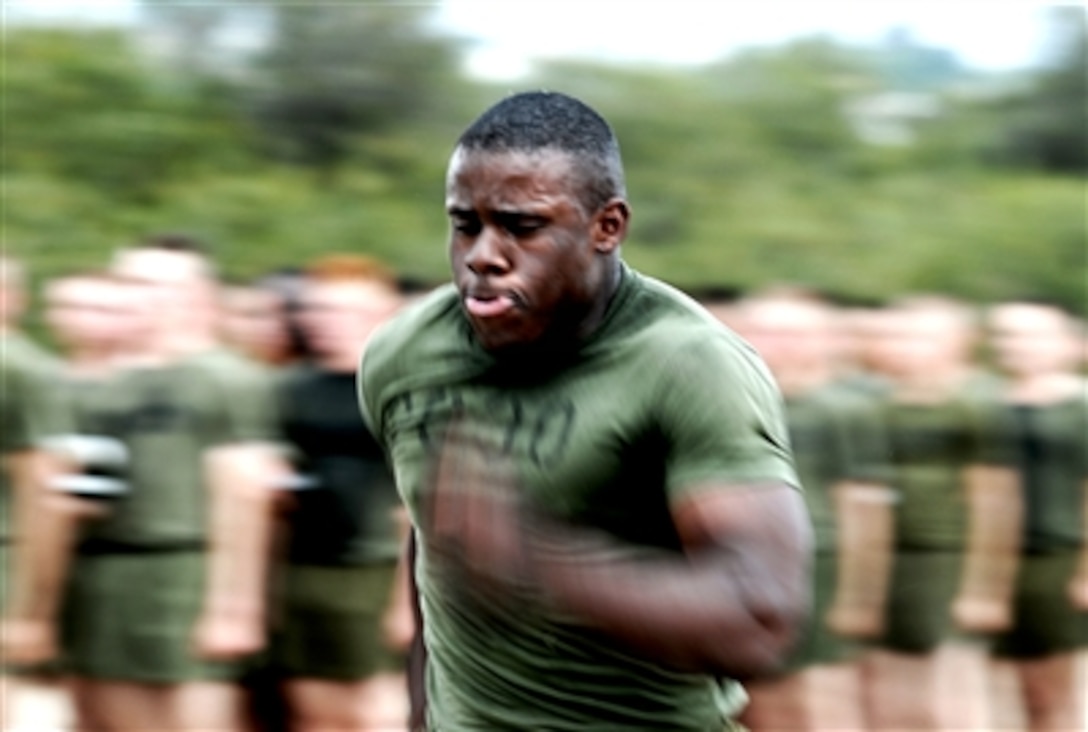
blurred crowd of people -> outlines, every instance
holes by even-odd
[[[383,456],[358,414],[355,372],[369,333],[413,298],[384,265],[360,255],[334,255],[245,285],[221,283],[199,241],[168,233],[120,250],[102,270],[69,273],[44,284],[40,303],[58,352],[47,352],[18,330],[28,293],[19,262],[4,258],[1,273],[3,506],[5,713],[16,729],[32,729],[33,700],[51,699],[65,723],[90,731],[149,729],[406,730],[409,697],[405,665],[416,622],[406,569],[397,561],[409,529]],[[793,448],[816,536],[812,614],[781,674],[745,683],[751,699],[743,721],[753,730],[1072,730],[1084,727],[1088,630],[1088,409],[1085,325],[1051,302],[1010,300],[982,309],[938,295],[904,298],[879,308],[847,308],[802,287],[776,287],[738,299],[702,298],[709,312],[745,337],[761,353],[783,392]]]

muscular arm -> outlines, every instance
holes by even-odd
[[[877,484],[848,481],[835,486],[834,493],[839,530],[838,534],[839,569],[835,600],[829,620],[834,631],[847,635],[869,636],[879,633],[890,573],[894,535],[893,504],[894,497],[890,488]]]
[[[1005,467],[982,465],[976,465],[965,469],[964,478],[968,501],[968,532],[965,557],[958,604],[964,602],[969,604],[982,603],[989,605],[1003,617],[1010,610],[1008,605],[1013,587],[1019,555],[1023,509],[1021,494],[1015,471]],[[995,630],[1008,622],[996,616],[990,622],[984,618],[974,619],[957,611],[961,623],[970,629]]]
[[[210,517],[210,540],[209,567],[201,621],[196,641],[201,652],[211,656],[247,653],[258,649],[262,643],[265,615],[265,593],[272,534],[273,485],[279,472],[284,470],[271,447],[251,443],[217,447],[205,456],[206,479],[209,487]]]
[[[80,522],[94,513],[84,501],[50,491],[50,482],[74,467],[66,460],[41,450],[26,450],[10,456],[6,462],[11,476],[15,495],[14,527],[18,537],[12,552],[12,582],[8,606],[5,610],[4,656],[11,662],[34,663],[50,659],[56,652],[56,621],[70,564],[72,549]]]
[[[810,528],[800,495],[784,484],[751,487],[711,486],[695,491],[673,508],[673,515],[686,555],[647,561],[620,562],[594,558],[594,554],[569,554],[569,561],[553,556],[542,561],[539,578],[553,602],[634,651],[674,669],[743,678],[771,671],[786,653],[808,606],[808,557],[810,549]]]

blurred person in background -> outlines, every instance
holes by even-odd
[[[122,485],[89,475],[89,466],[77,467],[74,451],[85,453],[88,445],[80,443],[79,409],[114,371],[128,336],[124,290],[108,273],[88,271],[61,276],[48,282],[44,289],[45,318],[63,354],[48,379],[49,408],[63,415],[64,430],[57,428],[38,436],[38,445],[48,448],[45,456],[51,469],[36,489],[33,535],[25,543],[33,548],[34,559],[21,568],[21,582],[28,585],[29,610],[19,614],[18,622],[9,625],[8,654],[22,664],[22,669],[59,678],[64,669],[59,653],[58,625],[63,593],[62,582],[69,565],[70,553],[81,523],[102,514],[99,502],[79,500],[78,496],[102,496],[102,492]],[[70,719],[72,715],[67,694],[57,694],[51,705],[54,713]],[[49,706],[41,697],[35,706],[39,714]],[[43,413],[47,408],[39,397],[35,410]],[[29,389],[15,386],[14,380],[4,388]],[[62,448],[67,459],[62,459],[56,448]],[[35,723],[48,725],[39,715]]]
[[[837,318],[838,326],[835,337],[840,382],[865,396],[878,397],[886,393],[890,386],[891,376],[895,369],[895,335],[889,332],[892,316],[888,309],[872,306],[852,306],[843,308]]]
[[[800,288],[783,287],[750,296],[740,303],[738,317],[742,332],[768,364],[784,396],[791,445],[815,532],[813,608],[799,643],[782,673],[773,679],[752,681],[747,687],[751,700],[741,720],[755,732],[786,730],[862,730],[868,727],[863,698],[859,639],[874,639],[880,635],[891,555],[892,531],[891,491],[887,484],[887,451],[874,403],[839,383],[834,338],[836,315],[831,306],[816,294]]]
[[[360,403],[366,420],[389,456],[418,541],[415,565],[427,655],[427,729],[454,732],[488,729],[609,730],[621,729],[730,730],[745,697],[738,679],[769,671],[785,655],[807,606],[809,526],[793,466],[778,392],[755,352],[690,298],[625,266],[619,254],[630,217],[618,144],[607,122],[582,102],[557,92],[512,94],[483,113],[460,137],[448,167],[445,204],[450,226],[448,253],[454,280],[406,309],[370,339],[360,369]]]
[[[310,354],[300,320],[301,310],[301,294],[305,276],[303,270],[298,267],[285,267],[273,271],[258,278],[254,284],[255,287],[275,293],[282,304],[289,345],[289,360],[293,362],[308,358]]]
[[[107,272],[88,271],[58,277],[48,282],[44,288],[45,319],[63,354],[64,371],[67,376],[79,380],[97,380],[108,376],[114,369],[127,341],[131,340],[130,327],[135,304],[128,301],[128,291]]]
[[[112,468],[128,489],[111,497],[101,517],[84,523],[74,550],[64,602],[63,637],[80,727],[85,730],[235,730],[242,725],[238,659],[260,648],[264,641],[264,576],[272,460],[268,446],[274,430],[267,416],[271,396],[247,370],[215,352],[211,268],[199,247],[180,236],[155,237],[116,254],[111,270],[138,308],[120,369],[80,405],[79,427],[102,443],[122,445],[121,458]]]
[[[6,730],[35,730],[66,727],[72,718],[65,693],[42,663],[57,656],[56,637],[52,632],[51,609],[39,603],[35,585],[39,578],[35,570],[42,543],[51,528],[43,510],[48,498],[47,487],[51,480],[64,472],[64,466],[42,447],[46,438],[69,430],[64,406],[55,398],[60,371],[59,361],[21,332],[18,326],[28,301],[24,271],[21,262],[0,254],[0,462],[0,606],[4,616],[0,631],[0,725]]]
[[[221,298],[222,313],[220,317],[222,338],[225,344],[256,363],[279,368],[292,363],[296,358],[292,332],[284,296],[272,288],[253,284],[246,285],[234,284],[223,287]]]
[[[997,659],[1014,662],[1021,690],[1023,712],[1031,732],[1053,732],[1076,729],[1083,723],[1088,684],[1082,651],[1088,646],[1088,440],[1088,386],[1077,370],[1080,357],[1080,334],[1076,322],[1062,308],[1042,302],[1012,301],[996,305],[988,312],[991,343],[998,366],[1006,377],[1001,395],[1014,426],[1023,510],[1022,531],[1019,537],[1020,557],[1013,604],[1013,626],[999,638],[995,651]]]
[[[893,467],[893,485],[900,499],[895,505],[895,553],[884,632],[880,647],[870,653],[870,706],[877,729],[953,730],[983,729],[989,726],[987,642],[1010,623],[1009,599],[1015,565],[1016,486],[1007,426],[996,407],[996,380],[978,370],[971,358],[977,325],[974,313],[964,304],[945,298],[921,295],[896,302],[889,313],[887,354],[893,382],[883,408]]]
[[[358,410],[355,380],[358,364],[371,332],[399,309],[402,299],[391,273],[377,261],[354,255],[331,255],[313,262],[306,270],[300,294],[300,322],[313,357],[310,363],[295,368],[283,379],[278,400],[282,435],[294,454],[300,481],[285,519],[285,561],[280,565],[272,657],[275,670],[283,675],[292,731],[391,732],[405,728],[408,714],[404,673],[404,653],[412,632],[409,606],[397,605],[404,618],[386,618],[405,591],[394,594],[396,567],[407,524],[384,453],[364,424]],[[387,636],[387,621],[407,625],[394,639]]]

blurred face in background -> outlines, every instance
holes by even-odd
[[[998,366],[1009,375],[1018,378],[1074,372],[1077,368],[1080,355],[1079,335],[1072,319],[1057,308],[1041,304],[1025,303],[1010,303],[994,307],[989,316],[990,340]]]
[[[228,287],[223,291],[222,298],[221,330],[225,341],[240,352],[258,360],[269,363],[278,363],[287,358],[291,345],[285,303],[278,293],[255,287]]]
[[[954,370],[958,370],[968,363],[972,339],[972,328],[965,314],[953,307],[932,306],[928,307],[895,309],[887,313],[886,341],[883,350],[893,376],[916,381],[948,374]]]
[[[56,280],[47,287],[45,300],[47,321],[54,334],[65,349],[72,353],[116,351],[123,345],[131,328],[133,301],[121,284],[105,277],[77,276]]]
[[[753,301],[743,308],[744,335],[759,352],[770,368],[779,378],[795,373],[824,369],[830,365],[833,352],[833,341],[831,335],[831,314],[825,306],[815,302],[780,300]]]
[[[361,353],[367,339],[375,329],[397,310],[401,303],[400,294],[383,283],[359,280],[308,281],[304,286],[301,297],[301,323],[308,346],[319,358],[356,359]]]
[[[214,285],[203,257],[195,253],[147,248],[134,248],[119,252],[110,271],[127,282],[143,287],[146,300],[140,304],[156,312],[156,320],[162,330],[188,332],[194,329],[213,328],[215,320]]]

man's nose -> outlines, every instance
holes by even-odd
[[[502,236],[489,227],[485,227],[473,243],[466,256],[465,262],[467,267],[476,275],[500,275],[509,271],[511,266],[509,258],[506,253]]]

